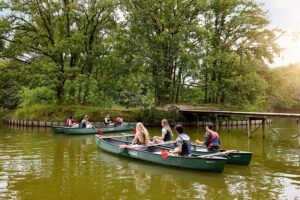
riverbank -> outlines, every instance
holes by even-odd
[[[119,107],[107,108],[86,106],[82,106],[58,105],[34,105],[32,106],[23,108],[19,108],[5,115],[6,118],[14,120],[29,121],[57,122],[65,122],[68,116],[73,116],[76,122],[82,120],[83,115],[88,114],[90,121],[97,122],[102,122],[107,114],[110,114],[111,119],[115,119],[119,114],[122,114],[125,122],[140,121],[147,123],[158,124],[160,123],[161,119],[165,118],[172,122],[180,119],[183,117],[177,112],[176,108],[169,108],[165,110],[159,109],[153,107],[145,108],[125,108]]]
[[[84,114],[88,114],[90,117],[90,121],[97,125],[101,125],[105,116],[109,113],[112,119],[116,118],[119,114],[123,115],[126,122],[135,122],[140,121],[149,126],[160,126],[161,119],[165,119],[169,120],[170,124],[173,125],[179,122],[186,126],[205,126],[209,121],[214,122],[214,116],[205,117],[197,120],[194,116],[183,116],[178,110],[187,108],[191,109],[212,110],[237,110],[237,108],[205,104],[207,105],[167,105],[155,107],[143,108],[124,108],[120,107],[110,108],[105,108],[86,106],[55,105],[36,105],[25,108],[19,108],[16,110],[11,112],[3,117],[4,123],[12,125],[23,126],[37,126],[42,127],[59,126],[63,126],[68,116],[72,115],[75,119],[75,121],[79,122]],[[240,126],[247,125],[247,121],[243,118],[239,117],[235,117],[227,121],[221,121],[219,122],[221,126]],[[250,124],[258,124],[261,122],[255,120]]]

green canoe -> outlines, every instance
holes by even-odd
[[[252,157],[252,152],[240,151],[232,151],[228,152],[228,150],[222,149],[221,150],[219,156],[227,158],[227,162],[228,164],[245,165],[249,165],[251,161]],[[199,155],[197,156],[212,154],[212,152],[208,152],[207,148],[204,146],[197,145],[193,145],[191,146],[192,154],[195,155]],[[134,136],[127,136],[123,138],[121,139],[123,139],[130,142],[133,140]],[[162,146],[164,146],[169,149],[170,149],[170,145],[163,145],[162,143]],[[222,153],[223,151],[224,153],[223,155]]]
[[[52,126],[52,131],[55,133],[63,133],[64,131],[64,127],[62,126]]]
[[[228,164],[245,165],[249,165],[251,161],[252,157],[252,152],[241,151],[235,150],[229,150],[221,149],[220,152],[221,154],[217,156],[227,157],[227,162]],[[192,145],[192,154],[197,155],[204,155],[213,154],[212,152],[208,152],[207,148],[203,146],[196,145]],[[229,153],[226,153],[227,152]],[[223,153],[225,154],[222,154]]]
[[[96,128],[80,128],[64,127],[64,132],[65,134],[74,135],[94,134],[97,134],[100,129],[102,132],[103,133],[123,132],[126,131],[132,131],[133,129],[136,125],[136,123],[130,123],[120,126],[114,126],[102,127],[96,126]]]
[[[141,160],[148,161],[153,163],[183,168],[202,170],[222,173],[224,169],[227,159],[220,157],[215,157],[213,156],[205,158],[199,158],[195,156],[188,157],[168,156],[164,159],[162,157],[162,150],[166,148],[159,146],[151,146],[147,147],[142,145],[139,149],[127,148],[124,149],[120,148],[120,145],[127,145],[131,143],[106,137],[102,139],[100,135],[95,135],[96,141],[97,146],[106,151],[111,153]]]

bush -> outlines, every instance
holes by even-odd
[[[167,110],[160,110],[154,107],[148,107],[150,108],[145,108],[140,110],[136,113],[136,117],[137,121],[140,121],[144,123],[150,123],[158,125],[160,125],[161,120],[163,119],[167,119],[170,123],[182,118],[182,117],[178,112],[177,108],[173,107],[171,107]]]
[[[22,107],[31,106],[36,104],[43,105],[50,105],[55,103],[56,101],[55,92],[50,89],[46,87],[36,87],[38,88],[30,89],[26,89],[28,88],[23,89],[20,95],[21,99],[21,103],[20,106]]]
[[[125,121],[129,122],[136,121],[136,117],[139,109],[125,109],[121,108],[117,109],[110,109],[98,107],[94,107],[77,105],[33,105],[31,106],[25,106],[16,110],[13,115],[14,118],[20,119],[48,121],[65,121],[69,115],[73,115],[76,121],[80,121],[84,114],[88,114],[91,121],[103,121],[105,116],[110,113],[112,119],[116,118],[119,114],[123,114]]]

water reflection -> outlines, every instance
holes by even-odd
[[[227,165],[223,174],[185,170],[151,164],[147,162],[133,160],[109,154],[97,148],[95,144],[94,136],[78,136],[74,137],[61,134],[52,134],[49,128],[25,128],[0,126],[0,199],[97,199],[101,198],[110,199],[168,199],[172,198],[209,199],[290,199],[299,198],[300,184],[300,151],[297,140],[284,140],[275,136],[267,128],[267,137],[263,141],[261,130],[254,134],[250,141],[247,137],[247,129],[243,127],[233,127],[230,131],[223,127],[219,130],[223,148],[249,150],[253,151],[253,160],[249,167]],[[274,128],[289,128],[280,133],[285,136],[294,135],[298,130],[297,124],[289,121],[272,123]],[[205,130],[201,127],[200,129],[192,128],[187,130],[193,140],[203,138]],[[151,135],[160,135],[160,128],[149,128]]]

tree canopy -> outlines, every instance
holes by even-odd
[[[269,27],[270,21],[261,4],[253,0],[100,0],[11,0],[1,2],[2,15],[0,21],[0,46],[1,70],[0,74],[4,92],[0,97],[2,105],[10,107],[22,104],[30,104],[30,99],[35,98],[40,99],[43,91],[49,102],[76,104],[85,104],[97,106],[109,106],[115,104],[126,106],[136,106],[166,103],[211,103],[249,106],[263,106],[270,102],[274,77],[265,63],[267,61],[271,62],[280,51],[276,41],[280,31]],[[37,102],[47,102],[42,100]]]

